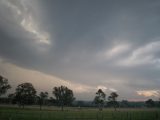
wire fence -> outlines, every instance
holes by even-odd
[[[158,111],[139,112],[107,112],[92,112],[88,111],[82,112],[70,112],[72,111],[66,112],[60,112],[62,111],[56,112],[52,111],[48,112],[44,111],[42,112],[36,111],[38,112],[33,112],[33,113],[29,111],[27,112],[20,112],[15,111],[9,112],[11,111],[5,112],[1,112],[0,110],[0,120],[160,120],[160,112]]]

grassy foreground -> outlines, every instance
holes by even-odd
[[[80,110],[74,109],[69,109],[64,111],[54,110],[43,110],[41,111],[37,109],[33,108],[29,108],[23,109],[12,107],[0,107],[0,120],[160,120],[160,111],[158,110],[135,109],[122,109],[115,112],[116,111],[106,109],[101,112],[100,112],[95,109],[84,109]]]

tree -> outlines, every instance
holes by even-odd
[[[8,83],[8,79],[4,78],[5,77],[0,76],[0,96],[6,93],[8,89],[12,88],[11,87]]]
[[[50,97],[48,100],[48,104],[51,105],[57,105],[56,101],[57,102],[53,97]]]
[[[105,103],[106,94],[101,90],[103,89],[99,89],[96,93],[96,95],[94,99],[94,103],[97,105],[98,105],[99,110],[101,111]]]
[[[40,106],[40,110],[41,110],[43,103],[44,105],[48,97],[48,92],[40,92],[39,96],[37,96],[38,98],[38,102]]]
[[[77,104],[79,108],[84,106],[85,105],[84,101],[79,100],[78,102],[77,100]]]
[[[151,107],[149,108],[154,107],[155,103],[152,99],[147,99],[149,100],[145,101],[145,105],[146,103],[147,107]]]
[[[129,108],[129,102],[126,100],[122,100],[121,103],[121,107],[127,108],[128,106]]]
[[[61,107],[62,112],[63,110],[64,105],[71,105],[74,100],[75,100],[74,96],[73,91],[64,86],[59,86],[61,87],[54,87],[53,90],[53,94],[55,98],[55,100],[58,104],[58,105],[62,106]]]
[[[158,107],[160,107],[160,99],[159,97],[158,103]]]
[[[108,98],[108,104],[109,106],[113,106],[116,112],[116,108],[118,107],[117,97],[119,96],[116,92],[112,92]]]
[[[34,102],[36,94],[36,90],[35,89],[31,83],[23,83],[19,85],[18,85],[16,89],[15,96],[16,100],[21,107],[22,105],[24,109],[24,105],[27,104],[32,104]]]
[[[8,95],[8,97],[10,104],[15,104],[16,102],[15,97],[15,93],[12,93]]]

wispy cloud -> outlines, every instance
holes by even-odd
[[[160,52],[160,41],[154,41],[156,42],[151,42],[134,50],[133,51],[130,56],[119,61],[118,64],[124,66],[134,66],[141,65],[152,64],[156,64],[157,66],[157,62],[159,65],[160,61],[160,58],[156,58],[156,53]]]
[[[106,91],[108,88],[104,86],[100,85],[96,87],[98,88],[96,89],[103,89],[101,90]]]
[[[139,96],[150,97],[154,97],[152,96],[156,97],[160,97],[160,90],[139,90],[141,91],[137,91],[137,93]]]
[[[113,92],[117,92],[118,91],[114,88],[109,88],[109,90]]]
[[[102,85],[98,85],[96,89],[96,90],[101,89],[105,92],[116,92],[118,91],[114,88],[108,87]]]
[[[127,52],[127,51],[130,47],[130,45],[125,43],[126,44],[118,44],[114,46],[109,50],[107,50],[105,55],[106,55],[107,58],[111,58],[122,54],[125,52]]]
[[[8,9],[14,13],[14,16],[17,21],[21,20],[20,21],[20,23],[17,23],[22,26],[22,28],[33,35],[33,38],[32,39],[36,41],[38,43],[45,44],[49,45],[50,43],[50,36],[48,32],[47,31],[43,31],[43,29],[40,29],[39,25],[38,27],[38,20],[37,22],[34,18],[34,15],[30,12],[29,12],[31,8],[34,8],[30,5],[32,4],[26,4],[27,1],[25,0],[17,0],[15,1],[5,0],[0,1],[9,8]]]
[[[160,1],[137,1],[139,2],[122,0],[116,2],[104,0],[99,1],[93,0],[91,5],[90,0],[72,1],[72,0],[63,2],[56,0],[0,0],[0,57],[6,61],[0,63],[0,73],[11,80],[11,83],[15,86],[22,82],[33,82],[37,89],[51,90],[53,86],[65,85],[74,90],[75,94],[84,98],[92,99],[96,91],[100,88],[104,90],[108,96],[108,94],[113,91],[117,91],[123,99],[127,99],[131,98],[140,99],[145,97],[137,94],[135,90],[139,89],[146,90],[144,89],[156,90],[160,87],[159,80],[160,76],[159,72],[160,64],[160,39],[159,35],[160,27],[160,17],[158,14],[160,10]]]
[[[102,50],[101,51],[97,53],[96,57],[98,60],[98,61],[102,62],[100,61],[104,61],[104,62],[109,60],[113,60],[120,56],[121,56],[129,51],[127,50],[130,50],[131,46],[129,43],[120,43],[114,42],[116,43],[110,46],[112,47],[107,47]]]

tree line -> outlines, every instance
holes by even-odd
[[[11,103],[16,104],[18,104],[18,106],[24,108],[25,105],[39,104],[41,110],[42,107],[45,103],[50,101],[56,105],[61,106],[61,110],[63,110],[63,107],[66,106],[70,106],[75,99],[73,92],[73,91],[65,86],[54,87],[52,93],[54,97],[50,97],[48,100],[48,92],[40,92],[38,95],[36,89],[34,87],[31,83],[26,83],[19,84],[16,88],[14,93],[9,94],[8,97]],[[8,79],[4,78],[5,77],[0,76],[0,96],[1,96],[7,92],[11,87],[8,82]]]
[[[47,91],[41,91],[38,95],[36,90],[32,84],[27,82],[25,83],[19,84],[16,88],[14,92],[8,95],[8,98],[4,98],[4,99],[6,103],[6,100],[10,102],[8,103],[16,104],[20,107],[24,108],[25,105],[29,105],[36,104],[40,106],[40,110],[41,110],[43,105],[51,104],[52,105],[60,106],[62,111],[64,108],[64,106],[74,106],[76,102],[73,101],[75,101],[76,98],[74,96],[73,91],[65,86],[63,86],[53,87],[52,93],[53,95],[54,96],[49,98],[49,95]],[[107,101],[106,99],[106,95],[103,91],[102,89],[97,89],[99,90],[95,93],[95,97],[92,103],[92,106],[96,106],[101,111],[107,104],[107,107],[113,107],[115,110],[116,112],[116,108],[121,106],[121,105],[125,106],[129,105],[129,102],[126,100],[121,101],[123,102],[118,102],[117,99],[119,95],[115,92],[109,93],[111,94],[107,97]],[[0,75],[0,97],[6,93],[11,87],[12,86],[8,83],[8,79]],[[145,103],[147,107],[153,107],[157,106],[157,102],[156,104],[152,99],[150,99],[145,102]],[[77,102],[77,106],[83,106],[83,101],[79,102]],[[160,102],[158,102],[159,107],[160,106]],[[3,100],[1,97],[0,102]],[[73,103],[74,102],[74,105]]]
[[[102,91],[104,90],[100,89],[96,92],[96,95],[94,99],[94,103],[97,105],[98,105],[99,110],[101,111],[106,103],[109,105],[107,106],[111,106],[114,107],[114,108],[116,112],[116,108],[118,107],[117,97],[119,96],[116,92],[112,92],[108,97],[108,101],[106,102],[106,94]]]

